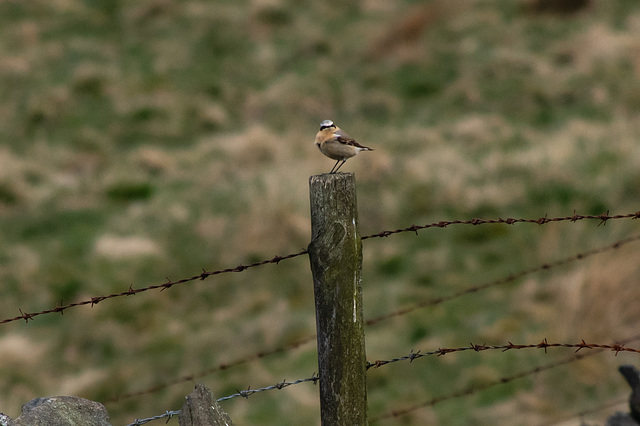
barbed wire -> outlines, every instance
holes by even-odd
[[[499,279],[471,287],[454,293],[450,295],[426,300],[410,306],[366,320],[364,325],[371,326],[388,319],[405,315],[419,309],[438,305],[468,294],[476,293],[494,286],[508,283],[527,275],[583,260],[591,256],[619,248],[628,243],[640,240],[640,234],[601,247],[585,251],[566,258],[551,262],[547,262],[542,264]],[[200,372],[183,376],[173,380],[152,386],[142,390],[135,391],[112,397],[105,402],[115,403],[125,399],[154,393],[174,385],[195,380],[213,373],[231,368],[275,354],[287,352],[317,339],[315,333],[288,344],[268,350],[263,350],[235,360],[224,362]]]
[[[165,418],[167,419],[166,423],[168,423],[174,416],[178,416],[181,412],[181,410],[177,410],[173,411],[167,411],[163,414],[141,419],[134,419],[133,423],[126,425],[129,426],[139,426],[150,422],[156,420],[160,420]]]
[[[248,388],[245,390],[238,390],[236,394],[234,394],[224,397],[217,399],[218,402],[227,400],[232,399],[238,397],[242,397],[247,398],[253,394],[270,390],[277,389],[279,390],[289,386],[298,384],[306,382],[313,382],[314,386],[319,381],[319,377],[317,373],[314,373],[310,378],[299,379],[292,382],[283,381],[274,385],[256,389],[252,389]]]
[[[482,219],[476,218],[469,220],[440,221],[425,225],[413,225],[409,227],[390,231],[383,231],[379,233],[362,237],[363,240],[371,238],[382,237],[387,237],[394,234],[406,232],[413,232],[417,234],[418,230],[430,228],[445,228],[451,225],[456,225],[460,224],[469,225],[496,224],[506,224],[511,225],[517,223],[532,223],[542,225],[553,222],[560,222],[565,221],[576,222],[581,220],[590,219],[600,220],[599,225],[604,225],[610,220],[630,218],[635,219],[640,218],[640,211],[628,214],[610,216],[608,211],[599,215],[579,215],[575,213],[569,216],[549,218],[546,216],[535,219],[526,219],[522,218],[518,219],[512,218]]]
[[[576,353],[583,349],[608,349],[615,352],[616,357],[619,352],[629,352],[640,353],[640,349],[628,348],[623,344],[590,344],[581,339],[581,342],[572,344],[568,343],[548,343],[546,338],[539,343],[535,344],[526,344],[520,345],[511,343],[500,345],[490,345],[482,344],[482,345],[470,343],[470,346],[454,348],[440,348],[436,350],[427,352],[415,352],[411,351],[409,355],[399,357],[388,360],[378,360],[374,362],[368,362],[367,366],[367,370],[371,368],[378,368],[385,365],[402,361],[407,361],[412,362],[417,359],[427,356],[443,356],[450,353],[460,352],[472,350],[472,351],[479,352],[490,350],[500,350],[503,352],[510,350],[533,349],[544,349],[546,354],[548,348],[556,348],[560,347],[567,348],[576,348]]]
[[[381,420],[403,416],[413,411],[432,406],[445,401],[457,398],[468,396],[495,386],[512,382],[512,381],[571,363],[602,352],[608,350],[615,352],[615,355],[622,351],[640,353],[640,349],[626,348],[624,345],[640,339],[640,335],[636,335],[620,341],[619,343],[609,345],[595,344],[586,344],[583,339],[580,343],[574,344],[554,344],[554,347],[570,347],[577,348],[576,352],[572,356],[517,373],[509,376],[505,376],[493,381],[487,382],[481,385],[470,386],[461,390],[445,395],[439,396],[426,401],[397,410],[393,410],[387,413],[369,419],[370,423],[375,423]],[[517,346],[525,346],[521,349],[532,348],[543,348],[547,354],[547,348],[552,347],[544,339],[541,344],[525,345],[514,345]],[[397,362],[407,360],[411,362],[416,358],[415,354],[412,352],[407,356],[388,361]],[[511,342],[502,348],[503,350],[516,349],[511,347]],[[471,344],[466,350],[475,350],[476,345]],[[431,355],[440,355],[440,350],[436,351],[432,351]],[[592,351],[576,353],[581,350],[587,348]],[[445,349],[446,353],[455,352],[458,350]],[[495,349],[501,349],[496,346]]]
[[[248,398],[255,393],[263,392],[276,389],[279,390],[294,385],[307,382],[313,382],[314,386],[319,380],[317,373],[313,373],[311,377],[300,379],[290,382],[284,380],[281,382],[268,386],[262,388],[252,389],[250,387],[245,390],[238,390],[237,393],[227,396],[219,398],[215,401],[220,402],[240,397]],[[167,411],[163,414],[143,419],[135,419],[134,422],[126,426],[138,426],[156,420],[167,418],[167,421],[173,417],[180,414],[182,410],[177,410],[175,411]]]
[[[166,282],[135,289],[130,285],[128,290],[103,296],[98,296],[82,301],[63,305],[62,303],[52,308],[37,312],[24,312],[19,308],[20,315],[0,320],[0,325],[20,320],[27,322],[38,316],[53,313],[59,313],[64,314],[65,309],[88,305],[92,307],[102,301],[115,298],[133,295],[156,289],[163,291],[177,285],[199,280],[204,280],[211,276],[234,272],[242,272],[248,269],[269,264],[277,264],[281,261],[307,254],[309,250],[305,249],[299,252],[281,256],[276,255],[272,258],[245,265],[241,264],[232,268],[227,268],[209,272],[203,268],[200,274],[174,281],[168,278]],[[405,228],[368,235],[361,238],[363,240],[380,237],[387,237],[394,234],[405,232],[413,232],[418,234],[418,230],[432,228],[445,228],[451,225],[463,224],[467,225],[498,224],[533,223],[542,225],[553,222],[569,221],[574,222],[589,219],[595,219],[600,220],[599,225],[604,225],[610,220],[631,218],[635,219],[640,218],[640,211],[633,213],[610,216],[608,212],[598,215],[579,215],[575,213],[571,216],[548,218],[547,216],[534,219],[516,219],[512,218],[482,219],[476,218],[469,220],[442,221],[424,225],[415,225]]]
[[[146,287],[134,289],[131,285],[128,290],[103,296],[93,297],[90,299],[65,305],[59,305],[53,308],[37,312],[30,313],[24,312],[19,308],[20,315],[12,318],[7,318],[0,321],[0,324],[21,320],[29,321],[38,316],[53,313],[59,313],[64,314],[64,310],[78,306],[89,305],[92,307],[102,301],[124,296],[129,296],[155,289],[160,289],[163,291],[174,286],[197,280],[204,280],[211,276],[227,273],[236,272],[242,272],[248,269],[268,264],[278,264],[280,261],[300,256],[309,253],[306,249],[297,253],[293,253],[285,256],[275,256],[270,259],[259,261],[245,265],[239,265],[233,268],[229,268],[208,272],[203,268],[202,273],[191,277],[173,281],[167,277],[167,281],[161,284],[150,285]]]

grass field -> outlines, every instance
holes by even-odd
[[[303,250],[310,239],[308,177],[329,171],[334,162],[322,156],[312,143],[321,120],[332,119],[363,144],[376,149],[348,161],[342,170],[356,173],[361,235],[454,219],[558,216],[636,212],[640,195],[640,2],[593,0],[577,13],[540,12],[518,0],[354,1],[301,2],[292,0],[212,1],[0,0],[0,320],[98,296],[178,279]],[[151,394],[109,402],[118,397],[297,341],[314,333],[313,289],[307,256],[280,263],[73,309],[0,326],[0,411],[17,418],[22,404],[39,396],[71,394],[105,403],[115,426],[180,408],[195,382],[185,381]],[[534,343],[541,341],[612,343],[636,335],[640,324],[639,243],[621,248],[367,327],[367,359],[390,359],[414,351],[479,344]],[[638,232],[635,220],[618,220],[599,227],[597,221],[451,227],[365,240],[363,280],[366,319],[626,238]],[[606,353],[430,407],[379,424],[496,425],[580,424],[577,413],[628,396],[628,387],[616,370],[621,363],[640,365],[638,354]],[[368,401],[371,418],[570,356],[571,350],[467,352],[394,364],[368,372]],[[319,425],[318,388],[309,383],[221,403],[236,425]],[[199,378],[218,396],[310,376],[317,368],[314,343]],[[623,404],[584,417],[598,425]]]

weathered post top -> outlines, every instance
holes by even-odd
[[[326,174],[311,176],[310,183],[312,234],[311,243],[312,246],[317,238],[326,239],[334,234],[326,234],[332,231],[330,228],[337,226],[343,230],[332,230],[339,233],[349,233],[350,238],[359,238],[357,223],[358,219],[355,180],[354,173],[338,173],[336,174]],[[331,249],[331,244],[327,248]]]

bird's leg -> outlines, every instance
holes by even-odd
[[[336,166],[338,166],[338,164],[340,161],[341,160],[337,160],[337,161],[334,165],[330,172],[330,174],[336,173],[334,172],[337,171]],[[336,169],[335,171],[333,170]]]
[[[346,159],[343,159],[339,166],[337,167],[333,173],[337,173],[338,171],[346,161]],[[338,161],[340,161],[339,159]]]

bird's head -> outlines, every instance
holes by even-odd
[[[321,131],[326,129],[329,128],[334,128],[336,127],[332,120],[325,120],[323,121],[322,121],[320,125],[320,129]]]

